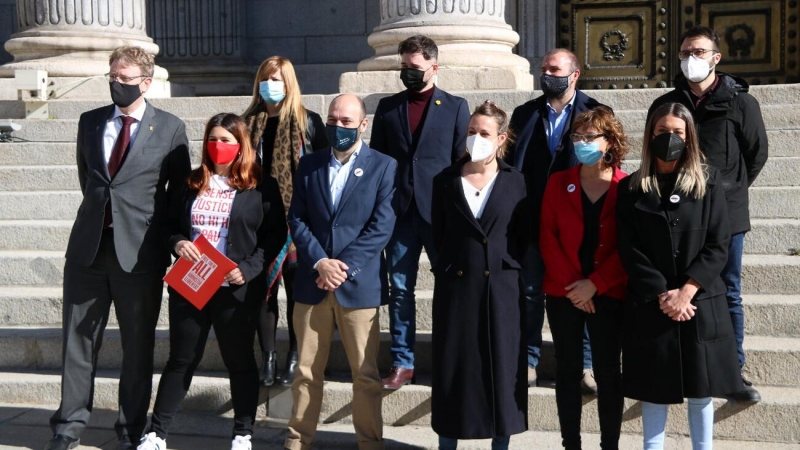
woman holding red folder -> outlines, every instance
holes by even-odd
[[[212,117],[205,128],[201,165],[191,173],[180,206],[173,208],[170,226],[169,246],[177,256],[195,262],[202,256],[193,242],[201,234],[224,255],[239,266],[225,275],[225,281],[201,311],[170,287],[169,296],[170,356],[161,378],[150,427],[141,441],[138,450],[164,450],[169,427],[190,386],[193,374],[202,358],[208,334],[213,325],[223,362],[228,370],[234,415],[232,450],[249,450],[259,393],[258,370],[253,351],[255,324],[259,303],[266,297],[265,260],[273,260],[286,239],[285,215],[277,183],[271,176],[262,178],[260,168],[256,163],[245,122],[238,115],[223,113]]]

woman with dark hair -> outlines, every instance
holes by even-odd
[[[642,401],[643,440],[645,450],[663,449],[668,404],[682,403],[688,397],[688,420],[693,450],[712,449],[714,409],[712,398],[743,390],[735,339],[726,301],[726,287],[719,275],[727,260],[727,250],[730,236],[725,194],[716,170],[704,164],[692,116],[686,107],[676,102],[657,107],[646,124],[640,169],[620,182],[617,206],[619,253],[629,277],[626,293],[623,350],[623,383],[625,396]]]
[[[169,287],[170,356],[161,378],[150,425],[137,450],[166,450],[165,439],[180,404],[189,389],[194,372],[202,358],[209,331],[213,327],[223,361],[228,371],[234,415],[232,450],[249,450],[259,393],[258,370],[253,351],[253,343],[258,307],[266,295],[265,259],[274,258],[286,238],[285,217],[276,181],[269,176],[263,179],[249,140],[247,126],[239,116],[232,114],[219,114],[210,119],[205,129],[201,164],[189,177],[180,208],[175,208],[170,217],[170,248],[176,256],[194,262],[202,256],[193,242],[201,233],[217,249],[238,265],[226,275],[224,283],[201,310]]]
[[[507,449],[511,435],[527,430],[527,376],[524,300],[520,292],[520,265],[527,245],[530,223],[523,175],[505,163],[502,158],[510,138],[507,114],[488,100],[477,108],[470,118],[465,156],[436,176],[433,182],[432,217],[433,238],[439,257],[434,269],[433,324],[432,427],[439,436],[439,449],[456,449],[458,439],[493,439],[492,449]]]
[[[274,177],[278,182],[285,211],[288,211],[293,191],[292,182],[299,158],[305,154],[328,147],[324,123],[318,114],[305,108],[302,103],[301,91],[292,63],[284,57],[273,56],[263,61],[256,74],[251,103],[242,116],[250,129],[250,141],[256,152],[256,160],[261,166],[265,175]],[[294,302],[294,278],[297,262],[294,246],[287,234],[287,241],[276,259],[265,262],[268,269],[267,279],[269,296],[260,309],[257,330],[264,363],[260,377],[262,386],[272,386],[276,381],[289,387],[294,379],[294,370],[297,364],[297,344],[292,318]],[[282,278],[287,300],[286,312],[289,336],[289,347],[285,362],[285,369],[279,379],[276,373],[276,334],[279,315],[278,300],[278,281]]]
[[[548,182],[543,201],[540,225],[540,245],[545,265],[543,288],[546,298],[546,311],[552,333],[556,359],[556,399],[563,446],[569,450],[581,449],[580,427],[582,403],[581,382],[583,375],[583,348],[584,326],[588,327],[595,378],[598,386],[598,406],[602,450],[618,449],[622,418],[623,402],[620,365],[621,331],[626,275],[617,250],[616,207],[618,184],[626,175],[619,167],[629,149],[622,125],[609,107],[600,106],[580,114],[574,119],[571,139],[580,165],[552,175]]]

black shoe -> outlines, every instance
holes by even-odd
[[[124,435],[119,438],[117,450],[132,450],[136,449],[137,445],[133,444],[130,439],[128,435]]]
[[[286,366],[283,373],[279,379],[280,384],[287,386],[291,386],[294,381],[295,377],[295,370],[298,364],[298,353],[295,351],[287,353]]]
[[[753,402],[753,403],[761,401],[761,397],[759,393],[753,386],[751,382],[745,378],[744,374],[742,374],[742,381],[744,386],[743,390],[729,395],[729,398],[735,401],[742,402]]]
[[[56,434],[51,439],[44,448],[44,450],[66,450],[73,449],[79,446],[80,440],[76,438],[72,438],[61,434]]]
[[[275,383],[276,379],[276,352],[272,351],[273,352],[262,352],[263,358],[263,366],[262,371],[260,377],[260,382],[261,386],[267,387],[271,386]]]

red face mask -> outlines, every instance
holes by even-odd
[[[207,144],[207,148],[210,159],[217,165],[224,165],[228,164],[234,160],[238,154],[240,149],[240,143],[230,144],[219,141],[209,141]]]

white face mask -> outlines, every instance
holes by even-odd
[[[706,79],[710,75],[712,68],[711,64],[703,58],[698,58],[694,56],[691,56],[685,60],[681,61],[681,68],[684,75],[689,82],[698,83]]]
[[[467,151],[470,155],[473,162],[478,162],[487,159],[495,150],[494,141],[491,141],[477,134],[468,136],[466,143]]]

